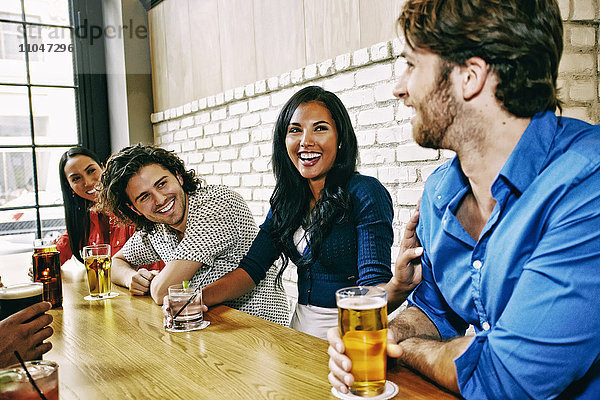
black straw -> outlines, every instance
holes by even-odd
[[[15,349],[14,353],[19,362],[22,366],[23,367],[30,382],[39,395],[42,400],[47,400],[47,399],[41,391],[37,385],[29,372],[26,367],[25,363],[19,353]]]
[[[175,314],[173,317],[173,320],[175,320],[190,303],[197,297],[198,293],[197,290],[187,301]]]

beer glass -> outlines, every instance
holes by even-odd
[[[0,371],[0,399],[40,399],[41,397],[35,389],[29,379],[25,371],[21,365],[17,364]],[[47,361],[36,361],[25,362],[27,370],[42,393],[47,400],[59,400],[58,366],[55,362]]]
[[[52,308],[56,308],[62,306],[62,283],[61,274],[60,255],[53,241],[46,239],[35,239],[34,244],[34,249],[32,258],[33,268],[33,275],[34,281],[43,283],[44,287],[44,300],[52,303]]]
[[[111,297],[111,256],[110,245],[106,244],[85,246],[82,252],[87,275],[90,296],[85,299],[99,299]]]
[[[202,327],[203,320],[202,297],[201,288],[190,287],[184,288],[182,284],[168,286],[168,297],[170,313],[173,318],[173,325],[172,330],[183,330],[181,331],[193,330]]]
[[[358,396],[371,397],[384,393],[386,379],[386,368],[387,320],[387,299],[385,290],[379,287],[358,286],[340,289],[336,293],[339,326],[347,355],[352,361],[352,373],[354,377],[354,383],[350,388],[350,392]]]
[[[32,305],[43,301],[43,293],[44,287],[42,283],[32,282],[29,283],[0,287],[0,321],[15,313]]]

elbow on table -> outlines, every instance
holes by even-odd
[[[153,281],[150,287],[150,295],[157,305],[161,305],[163,304],[164,296],[166,296],[168,291],[167,290],[167,286],[163,285],[162,285],[158,282],[157,281],[155,285],[155,282]]]

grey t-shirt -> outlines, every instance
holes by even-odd
[[[191,280],[190,284],[206,286],[236,268],[242,258],[248,251],[257,233],[257,227],[248,207],[240,195],[225,186],[210,185],[200,188],[195,194],[189,195],[188,216],[183,239],[179,242],[176,234],[164,224],[157,224],[153,233],[138,231],[130,238],[122,249],[125,259],[133,266],[145,265],[162,259],[166,263],[172,260],[189,260],[203,263]],[[288,327],[289,316],[287,299],[283,288],[275,284],[277,268],[272,266],[264,279],[250,292],[240,297],[223,303],[228,306]]]

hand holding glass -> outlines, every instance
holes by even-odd
[[[350,388],[351,393],[359,396],[368,397],[376,396],[384,391],[386,380],[386,363],[387,327],[387,299],[385,290],[380,287],[359,286],[341,289],[336,292],[339,327],[346,351],[346,355],[352,360],[352,373],[354,377],[354,383]]]

